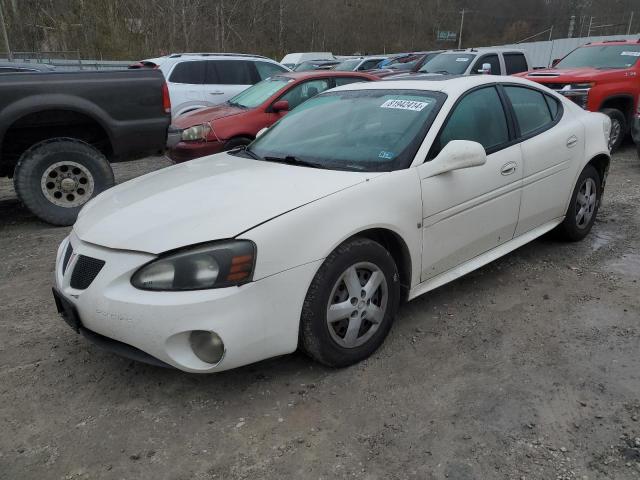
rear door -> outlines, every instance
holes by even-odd
[[[260,78],[253,62],[249,60],[217,59],[215,60],[207,60],[206,76],[203,89],[205,100],[209,106],[223,103],[252,85],[258,82]]]
[[[539,226],[564,216],[567,201],[573,187],[576,166],[584,154],[584,126],[572,117],[570,111],[563,111],[562,103],[555,98],[533,87],[518,85],[503,85],[504,91],[512,107],[516,123],[517,134],[523,154],[524,168],[522,200],[516,235],[520,235]]]
[[[472,90],[464,95],[454,107],[432,147],[428,161],[437,161],[436,156],[450,140],[472,140],[484,145],[487,155],[486,165],[458,170],[439,175],[421,177],[423,208],[423,251],[421,280],[426,281],[512,239],[516,228],[521,195],[522,161],[520,146],[513,143],[514,132],[510,117],[496,87],[491,85]],[[429,168],[419,168],[419,172],[429,173]]]
[[[206,105],[204,101],[203,85],[205,78],[206,62],[197,60],[187,61],[181,61],[174,66],[168,77],[168,84],[172,107],[172,113],[176,116],[196,108],[200,108]]]

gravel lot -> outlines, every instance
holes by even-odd
[[[104,352],[79,337],[58,318],[50,292],[55,250],[69,229],[51,227],[33,218],[16,200],[9,180],[0,181],[0,373],[0,479],[263,479],[267,478],[458,479],[639,479],[640,470],[640,162],[631,146],[615,154],[604,203],[591,236],[579,244],[564,244],[545,237],[457,281],[403,306],[385,345],[368,361],[344,370],[329,370],[297,353],[217,375],[199,376],[137,364]],[[165,159],[155,158],[115,166],[120,181],[169,164]]]

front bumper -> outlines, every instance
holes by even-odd
[[[55,282],[58,292],[75,307],[82,325],[80,330],[108,343],[120,343],[149,355],[160,362],[188,372],[205,373],[227,370],[268,358],[293,352],[297,348],[299,319],[306,291],[321,261],[314,262],[238,287],[185,292],[152,292],[135,289],[130,283],[131,275],[141,266],[156,257],[146,253],[115,250],[84,243],[73,233],[60,246],[56,263]],[[190,331],[203,330],[216,332],[224,342],[225,353],[221,361],[215,365],[203,362],[194,353],[189,343]],[[105,264],[88,288],[79,291],[70,286],[70,278],[78,254],[104,260]],[[74,254],[62,273],[62,262],[69,241],[72,245]],[[132,357],[120,350],[121,355]]]

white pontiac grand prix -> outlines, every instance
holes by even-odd
[[[340,368],[370,356],[385,340],[401,301],[410,300],[482,266],[553,229],[569,241],[581,240],[590,231],[598,210],[610,161],[608,147],[610,120],[602,114],[587,112],[547,88],[515,77],[477,76],[445,79],[388,81],[352,84],[323,93],[294,110],[245,149],[210,156],[145,175],[104,192],[84,207],[70,235],[60,245],[56,263],[54,297],[64,319],[87,338],[127,357],[191,372],[217,372],[302,349],[321,363]]]

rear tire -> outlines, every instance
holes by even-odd
[[[611,108],[603,108],[600,112],[608,116],[611,120],[611,125],[609,147],[611,152],[619,148],[624,138],[627,131],[627,124],[625,116],[620,110]]]
[[[80,210],[91,198],[114,185],[114,177],[109,163],[103,154],[87,143],[72,138],[57,138],[46,140],[34,145],[22,154],[15,168],[14,185],[16,192],[21,201],[34,215],[51,224],[63,226],[73,225]]]
[[[397,268],[389,252],[378,243],[368,239],[360,238],[344,243],[328,256],[318,271],[307,293],[302,310],[300,330],[300,346],[310,356],[319,362],[332,367],[344,367],[358,362],[368,357],[382,344],[390,329],[397,311],[400,297],[400,286]]]
[[[602,193],[602,186],[600,176],[597,170],[591,165],[587,165],[580,175],[574,189],[564,221],[556,228],[560,238],[564,240],[573,242],[581,240],[589,233],[595,221],[599,207]]]

